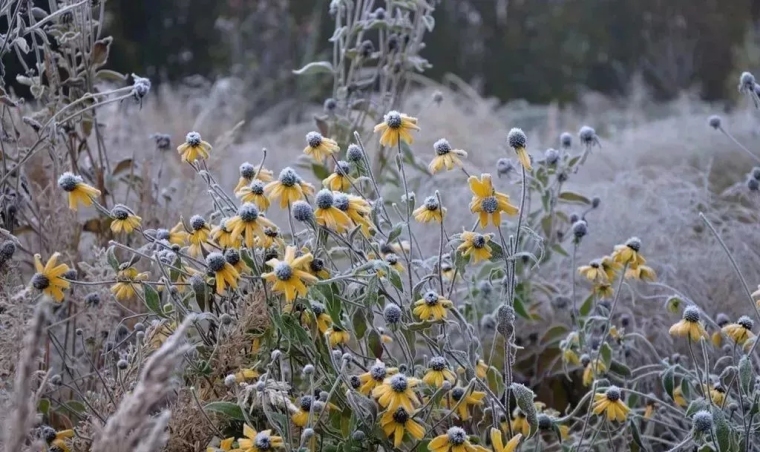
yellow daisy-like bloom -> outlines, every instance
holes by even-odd
[[[511,423],[512,431],[527,436],[530,434],[530,424],[527,419],[523,411],[518,408],[516,408],[513,410]],[[508,425],[506,425],[506,419],[505,417],[504,427],[505,431],[508,431]]]
[[[594,402],[592,406],[593,413],[597,415],[605,413],[608,421],[613,421],[624,422],[630,409],[621,399],[621,392],[619,388],[615,386],[610,386],[604,394],[599,393],[594,395]]]
[[[244,187],[251,184],[255,179],[265,183],[273,180],[273,172],[259,165],[254,166],[247,161],[240,166],[239,170],[240,178],[233,192],[236,193]]]
[[[341,233],[347,230],[351,224],[351,219],[347,214],[335,206],[334,196],[332,192],[326,188],[317,193],[315,203],[317,208],[314,211],[314,215],[318,224],[330,230]]]
[[[394,254],[395,253],[391,253],[385,255],[383,260],[392,268],[399,272],[399,273],[404,271],[404,267],[400,262],[398,255]],[[382,271],[379,271],[380,276],[384,276],[383,275]]]
[[[285,246],[285,245],[280,228],[263,227],[263,235],[257,238],[256,244],[260,247],[265,249],[274,248],[281,248]]]
[[[394,448],[398,449],[403,441],[404,433],[407,432],[414,438],[418,440],[424,439],[425,429],[418,423],[412,419],[412,415],[401,406],[394,411],[387,410],[380,419],[380,426],[388,438],[393,437]]]
[[[384,117],[384,121],[374,127],[374,133],[381,133],[380,142],[381,146],[394,147],[398,145],[400,140],[409,144],[413,144],[413,138],[410,132],[412,130],[420,130],[417,124],[417,119],[395,111],[389,111]]]
[[[487,449],[481,446],[471,444],[465,431],[459,427],[450,427],[446,433],[438,436],[431,440],[428,446],[428,450],[431,452],[487,452]]]
[[[321,279],[330,279],[330,272],[325,266],[324,260],[320,258],[314,258],[310,263],[308,267],[308,271],[313,275]]]
[[[688,404],[683,394],[683,390],[680,384],[674,388],[673,392],[673,396],[672,396],[674,403],[681,407],[686,407]]]
[[[54,253],[49,259],[43,267],[40,254],[34,254],[34,264],[36,272],[31,279],[31,286],[52,298],[57,302],[61,302],[64,297],[63,290],[70,288],[70,282],[64,279],[63,276],[69,270],[69,266],[65,264],[58,264],[58,259],[61,253]]]
[[[325,334],[332,325],[332,319],[326,312],[325,306],[320,303],[316,302],[311,302],[311,306],[314,318],[316,319],[316,323],[318,330],[320,334]],[[308,316],[306,324],[311,325],[312,316]]]
[[[318,282],[317,278],[309,273],[306,269],[313,258],[310,252],[296,258],[296,248],[292,246],[287,246],[283,261],[275,258],[269,260],[265,263],[273,269],[273,271],[260,275],[267,281],[273,284],[271,289],[276,293],[281,293],[285,295],[286,301],[291,302],[295,300],[296,296],[305,296],[308,290],[306,286]]]
[[[238,438],[238,446],[245,452],[266,452],[275,448],[279,448],[283,447],[283,441],[281,437],[272,435],[270,430],[265,430],[258,432],[245,423],[243,427],[244,438]]]
[[[614,280],[616,275],[623,267],[623,265],[615,261],[612,256],[604,256],[601,260],[600,265],[602,269],[605,273],[608,281]]]
[[[66,441],[67,440],[75,437],[75,433],[73,429],[65,429],[67,430],[56,431],[55,436],[50,443],[51,449],[56,448],[63,452],[71,452]]]
[[[236,216],[227,221],[226,225],[231,231],[232,236],[236,239],[242,237],[246,246],[251,250],[254,246],[256,239],[261,239],[264,235],[264,228],[268,227],[273,230],[277,229],[276,225],[262,215],[254,204],[250,203],[245,203],[239,207]]]
[[[501,226],[501,214],[502,212],[508,215],[517,215],[519,210],[516,206],[512,205],[508,195],[501,193],[495,191],[490,174],[484,173],[479,180],[476,176],[469,176],[468,181],[473,196],[469,206],[470,211],[479,215],[479,223],[482,228],[486,228],[490,222],[496,227]]]
[[[625,277],[629,279],[639,279],[645,281],[655,281],[657,276],[655,271],[651,267],[644,265],[640,265],[628,268],[625,273]]]
[[[514,452],[517,448],[523,436],[521,433],[518,433],[514,436],[505,444],[503,443],[502,434],[500,430],[495,428],[491,428],[490,433],[491,442],[494,452]]]
[[[441,207],[436,196],[430,196],[425,199],[424,204],[413,211],[413,213],[415,220],[421,223],[426,223],[434,221],[441,223],[447,211],[445,207]]]
[[[430,163],[428,167],[429,170],[433,175],[445,168],[448,172],[457,166],[461,168],[462,164],[461,158],[466,158],[468,153],[463,150],[457,149],[453,149],[446,139],[440,139],[434,144],[435,156]]]
[[[228,226],[229,219],[225,218],[220,221],[219,225],[213,227],[210,232],[212,238],[222,249],[231,248],[239,248],[242,244],[243,238],[240,236],[234,236],[231,229]]]
[[[652,400],[648,400],[646,403],[645,410],[643,416],[644,419],[647,420],[651,419],[655,411],[656,407],[656,403]]]
[[[177,147],[177,152],[180,154],[182,161],[191,163],[199,159],[208,159],[211,151],[213,147],[207,142],[202,140],[201,135],[196,132],[191,132],[186,135],[186,142]]]
[[[448,368],[448,364],[445,358],[440,356],[430,358],[429,367],[422,379],[425,384],[439,388],[443,385],[444,381],[447,381],[453,385],[456,381],[456,375]]]
[[[209,271],[213,273],[216,281],[216,292],[221,295],[227,287],[233,289],[237,288],[237,282],[240,276],[238,271],[226,260],[224,255],[218,252],[211,252],[206,258],[206,263]]]
[[[65,172],[59,177],[58,182],[59,187],[68,193],[69,209],[76,211],[79,205],[90,206],[93,204],[93,200],[101,196],[101,191],[85,183],[82,177],[69,172]]]
[[[260,373],[254,369],[250,368],[245,368],[240,370],[234,374],[236,382],[240,383],[252,380],[259,377]]]
[[[741,346],[745,344],[749,340],[753,339],[755,336],[752,330],[754,323],[748,316],[741,316],[736,323],[728,324],[722,328],[722,332],[730,338],[737,344]]]
[[[586,278],[588,280],[594,283],[605,283],[609,281],[606,271],[602,268],[602,260],[600,259],[593,260],[587,265],[580,266],[578,269],[579,274]]]
[[[475,367],[475,373],[478,379],[484,379],[486,378],[489,367],[487,363],[483,360],[482,359],[478,359],[478,360]]]
[[[577,353],[572,349],[568,348],[563,351],[562,357],[563,361],[572,365],[576,365],[580,364],[580,359]]]
[[[381,360],[376,360],[375,364],[365,373],[358,376],[360,383],[358,390],[362,395],[370,395],[375,388],[383,383],[387,377],[395,375],[399,370],[396,368],[388,368]]]
[[[532,169],[530,157],[527,152],[526,148],[527,138],[524,132],[518,128],[512,128],[508,134],[508,144],[516,153],[519,161],[526,171],[530,171]]]
[[[381,384],[375,387],[372,391],[372,397],[377,399],[378,404],[389,411],[394,411],[400,407],[404,408],[408,412],[413,412],[415,404],[420,403],[413,390],[419,383],[419,379],[407,377],[403,374],[398,373],[388,378]]]
[[[592,383],[594,378],[598,375],[603,373],[607,371],[607,368],[604,362],[598,359],[593,362],[590,361],[587,356],[584,355],[581,360],[581,363],[587,362],[584,369],[583,376],[583,385],[588,387]]]
[[[494,234],[484,234],[468,231],[463,231],[460,237],[463,242],[458,246],[457,251],[461,252],[463,257],[468,258],[472,256],[474,264],[481,261],[486,261],[490,259],[492,255],[492,249],[489,244]]]
[[[353,180],[350,175],[350,167],[348,163],[342,160],[337,162],[337,164],[334,169],[333,173],[323,180],[322,183],[324,187],[336,192],[348,191],[352,186]]]
[[[454,280],[455,274],[455,270],[449,263],[445,262],[441,265],[441,270],[442,276],[445,280],[450,281]]]
[[[329,341],[330,346],[333,348],[337,347],[339,345],[347,345],[352,337],[349,332],[344,330],[336,325],[331,326],[325,333]]]
[[[709,395],[712,403],[720,407],[722,406],[725,400],[726,396],[726,392],[720,383],[713,385],[709,385],[703,384],[702,387],[704,393]]]
[[[682,320],[671,326],[669,330],[670,335],[677,337],[687,337],[691,340],[696,342],[702,337],[707,338],[708,336],[706,331],[701,321],[701,317],[699,309],[694,306],[689,306],[684,309]]]
[[[232,446],[235,441],[235,437],[232,437],[221,440],[218,448],[212,447],[207,447],[206,452],[216,452],[220,451],[229,452],[233,452]],[[240,449],[234,449],[234,451],[240,451]]]
[[[314,192],[314,187],[310,184],[304,182],[296,172],[291,167],[287,167],[281,171],[277,180],[268,183],[264,188],[265,195],[272,201],[279,200],[281,209],[287,208],[289,204],[301,199],[306,195],[312,195]]]
[[[316,161],[321,163],[330,156],[340,151],[340,149],[336,141],[332,140],[333,139],[323,137],[320,133],[311,131],[306,136],[307,147],[305,147],[303,153],[311,157]]]
[[[413,314],[417,316],[422,320],[426,320],[439,321],[447,317],[447,309],[453,307],[453,303],[449,300],[439,295],[436,291],[430,290],[424,294],[422,298],[416,301],[414,304]]]
[[[249,273],[251,270],[243,260],[238,250],[233,248],[227,248],[223,254],[226,261],[240,274]]]
[[[310,413],[312,409],[313,401],[313,396],[306,395],[301,397],[297,404],[298,408],[291,416],[291,419],[294,424],[295,425],[301,428],[305,427],[308,423]]]
[[[113,285],[110,289],[111,292],[117,300],[123,301],[131,299],[135,296],[139,283],[135,283],[141,281],[148,279],[149,275],[147,272],[140,273],[133,267],[128,267],[128,268],[121,270],[117,273],[117,283]]]
[[[453,399],[452,406],[458,403],[456,410],[460,420],[465,421],[470,419],[470,407],[482,405],[485,396],[485,392],[475,391],[471,391],[467,393],[465,388],[459,387],[455,387],[450,392],[451,398]]]
[[[593,293],[599,297],[599,298],[606,299],[612,298],[614,294],[614,290],[611,284],[607,283],[599,283],[594,285],[593,289]]]
[[[253,203],[260,211],[266,211],[270,205],[270,199],[265,194],[265,183],[260,180],[255,180],[249,184],[243,186],[235,191],[235,195],[244,203]]]
[[[211,228],[203,217],[199,215],[193,215],[190,220],[190,224],[191,230],[187,236],[187,239],[190,244],[188,252],[191,256],[196,257],[202,256],[211,233]]]
[[[370,231],[373,225],[370,219],[371,208],[368,202],[360,197],[353,195],[342,193],[334,193],[333,205],[341,211],[346,213],[356,226],[361,226],[362,234],[366,237],[371,237]]]
[[[116,204],[111,211],[112,219],[110,229],[115,233],[119,233],[123,231],[128,234],[141,226],[142,217],[135,215],[133,211],[124,205]]]
[[[622,265],[628,265],[631,269],[645,264],[646,260],[639,254],[641,246],[641,241],[637,238],[634,237],[627,240],[625,244],[621,245],[616,245],[612,254],[612,257],[614,261]]]
[[[174,226],[171,230],[167,231],[163,229],[159,229],[157,232],[156,237],[159,240],[166,240],[172,244],[176,244],[182,246],[187,242],[189,234],[187,232],[181,220],[177,225]]]

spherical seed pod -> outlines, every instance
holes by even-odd
[[[236,375],[230,374],[225,377],[224,382],[225,386],[229,388],[233,387],[237,384],[237,380],[235,376]]]
[[[708,119],[708,125],[716,130],[720,128],[721,126],[722,121],[720,116],[716,115],[711,115]]]
[[[384,308],[383,312],[383,316],[387,324],[395,324],[399,322],[401,318],[402,312],[400,307],[392,303],[388,303]]]
[[[301,222],[309,222],[313,220],[314,216],[314,212],[312,207],[307,202],[303,201],[296,201],[292,206],[292,210],[293,218]]]
[[[120,359],[117,363],[117,368],[121,370],[124,370],[128,368],[128,362],[124,359]]]
[[[362,150],[359,146],[355,144],[350,144],[346,152],[346,160],[352,163],[357,163],[363,161],[364,155]]]

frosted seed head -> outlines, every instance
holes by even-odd
[[[711,432],[713,424],[713,416],[710,411],[705,410],[701,410],[694,414],[693,419],[693,429],[698,432],[702,433],[706,433]]]
[[[572,145],[572,136],[571,134],[567,132],[563,132],[560,136],[560,143],[562,147],[566,149],[571,147]]]
[[[211,252],[206,258],[206,263],[209,269],[210,270],[215,273],[220,271],[224,269],[227,262],[225,258],[221,253],[217,252]]]
[[[264,432],[259,432],[255,438],[254,443],[257,449],[264,451],[271,449],[272,445],[271,443],[271,439],[268,433]]]
[[[494,196],[488,196],[490,197],[483,198],[481,202],[481,207],[483,211],[490,214],[496,212],[498,209],[498,202]]]
[[[527,137],[521,129],[517,128],[513,128],[509,131],[507,139],[509,146],[514,149],[525,148],[527,143]]]
[[[290,265],[284,262],[280,262],[275,266],[274,271],[275,275],[279,280],[284,281],[288,281],[293,275],[293,271]]]
[[[350,171],[350,167],[348,163],[348,162],[342,160],[338,161],[337,160],[337,164],[335,167],[334,172],[339,175],[344,176],[345,176],[349,175]]]
[[[203,229],[206,225],[206,221],[202,216],[198,215],[195,215],[191,217],[190,221],[190,225],[193,230],[196,231]]]
[[[325,112],[329,113],[333,113],[337,107],[337,101],[333,98],[329,98],[324,101],[323,107]]]
[[[236,250],[232,248],[229,248],[224,251],[224,256],[226,261],[233,266],[240,262],[241,256],[240,258],[240,253]]]
[[[606,390],[605,395],[607,399],[613,402],[620,400],[621,396],[621,392],[619,388],[616,386],[611,386]]]
[[[292,212],[293,216],[297,221],[304,222],[308,222],[313,220],[314,215],[313,208],[307,202],[299,200],[292,204]]]
[[[363,161],[363,153],[360,147],[356,144],[352,144],[348,146],[346,157],[349,162],[356,163]]]
[[[583,145],[589,146],[595,143],[598,139],[596,133],[594,129],[588,126],[582,126],[579,131],[579,139]]]
[[[372,378],[377,381],[383,381],[387,374],[387,371],[385,365],[381,363],[377,363],[371,367],[369,373]]]
[[[444,138],[440,139],[434,143],[434,149],[436,153],[436,154],[440,156],[448,154],[452,149],[448,141]]]
[[[389,112],[384,116],[384,120],[387,126],[392,129],[396,129],[400,128],[402,124],[402,120],[401,116],[399,112],[394,110]]]
[[[736,323],[745,329],[750,330],[753,328],[754,324],[753,320],[749,317],[745,315],[739,318]]]
[[[641,247],[641,241],[639,238],[635,237],[631,237],[626,241],[625,245],[631,249],[636,252],[639,252]]]
[[[65,191],[70,192],[76,189],[79,184],[83,183],[82,177],[74,174],[70,172],[65,172],[59,177],[58,182],[59,187]]]
[[[387,324],[395,324],[399,322],[401,318],[402,311],[396,304],[390,303],[385,306],[383,312],[383,316]]]
[[[699,309],[695,306],[687,306],[684,310],[682,317],[686,321],[694,323],[699,322],[701,318],[701,314]]]
[[[291,187],[299,183],[301,179],[295,171],[289,167],[285,167],[280,173],[278,179],[281,184],[287,187]]]
[[[447,432],[447,436],[450,444],[454,446],[460,446],[467,441],[467,434],[462,428],[458,427],[451,427]]]
[[[408,381],[405,375],[399,373],[391,377],[389,384],[392,389],[396,392],[404,392],[408,387]]]
[[[12,258],[16,251],[16,246],[14,242],[10,240],[6,240],[0,244],[0,263],[7,262]]]
[[[322,303],[316,302],[312,302],[311,305],[312,311],[314,312],[315,316],[318,316],[325,313],[326,312],[326,308],[325,307]]]
[[[38,290],[43,290],[49,287],[51,281],[46,276],[40,273],[35,273],[32,278],[31,283],[34,288]]]
[[[306,141],[309,146],[313,148],[317,148],[321,145],[323,141],[323,137],[320,133],[311,131],[313,132],[309,132],[306,136]]]
[[[425,199],[424,204],[426,209],[430,211],[434,211],[438,210],[439,206],[438,200],[436,196],[429,196]]]
[[[473,236],[472,241],[473,248],[474,247],[479,249],[482,248],[486,245],[486,237],[481,234],[477,234],[477,233]]]
[[[263,181],[259,180],[254,180],[250,185],[250,189],[252,194],[257,195],[263,195],[264,191],[264,187],[265,185]]]
[[[349,382],[352,388],[354,389],[358,389],[361,385],[361,381],[359,377],[355,375],[353,375],[349,380]]]
[[[327,189],[323,189],[318,192],[316,196],[316,204],[319,209],[328,209],[332,207],[334,202],[334,197],[331,191]]]
[[[254,178],[256,172],[256,168],[249,162],[245,162],[239,166],[239,173],[241,177],[245,179],[250,180]]]
[[[425,302],[428,306],[433,306],[438,304],[439,300],[439,296],[436,292],[431,290],[431,291],[426,292],[423,296],[423,298]]]
[[[399,259],[397,255],[394,253],[388,253],[390,254],[385,255],[385,260],[388,264],[393,265],[397,264]]]
[[[559,159],[559,153],[560,152],[555,149],[551,148],[545,151],[545,159],[547,164],[549,165],[553,165],[557,163]]]
[[[717,130],[721,127],[721,123],[722,121],[720,116],[716,115],[711,115],[708,119],[708,125],[713,128]]]
[[[202,140],[201,135],[197,132],[194,131],[189,133],[186,136],[186,143],[192,146],[197,146],[201,144]]]
[[[125,220],[133,213],[130,209],[125,206],[121,204],[116,204],[111,211],[111,215],[117,220]]]
[[[302,411],[309,412],[311,409],[313,402],[313,397],[308,395],[302,396],[299,402],[299,407]]]
[[[751,177],[747,179],[746,184],[749,190],[752,191],[758,191],[759,188],[760,190],[760,181],[759,181],[753,177]]]
[[[342,193],[337,193],[333,195],[333,206],[344,212],[346,212],[349,210],[350,204],[348,196]]]
[[[454,400],[454,401],[457,401],[461,400],[465,393],[465,392],[464,388],[458,387],[457,387],[452,390],[451,391],[451,395]]]
[[[429,367],[434,371],[443,371],[447,366],[447,362],[445,358],[443,357],[437,356],[439,357],[432,357],[429,363]]]
[[[514,168],[514,164],[510,159],[506,158],[500,158],[497,162],[497,175],[500,177],[509,174]]]
[[[574,235],[577,239],[582,239],[588,232],[587,222],[583,220],[579,220],[574,223],[572,227],[572,231]]]
[[[396,410],[392,415],[395,422],[399,424],[404,424],[408,421],[410,417],[406,410],[402,407],[400,407],[396,409]]]
[[[552,427],[553,423],[552,418],[548,415],[543,413],[539,413],[537,417],[538,421],[538,426],[540,430],[550,430]]]
[[[739,89],[743,91],[753,91],[755,83],[755,77],[749,72],[744,71],[740,77],[740,82]]]
[[[238,215],[242,221],[247,223],[256,221],[260,214],[258,209],[255,204],[251,203],[243,203],[238,209]]]

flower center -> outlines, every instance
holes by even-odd
[[[342,176],[347,176],[350,171],[350,167],[348,163],[344,161],[338,161],[338,162],[335,168],[335,173]]]
[[[310,147],[315,148],[319,147],[322,143],[323,139],[322,135],[316,132],[311,132],[307,134],[306,138],[307,142]]]
[[[445,358],[441,357],[433,357],[430,361],[430,368],[434,371],[440,372],[444,370],[446,367],[446,362]]]
[[[313,399],[311,396],[303,396],[300,401],[300,408],[302,411],[309,412],[311,408]]]
[[[292,169],[288,167],[282,170],[278,178],[281,184],[287,187],[291,187],[297,184],[299,180],[297,173]]]
[[[385,257],[386,262],[391,265],[396,265],[394,264],[398,263],[398,257],[396,254],[392,253],[388,254]]]
[[[423,297],[423,298],[428,306],[433,306],[437,305],[439,301],[439,297],[437,293],[433,291],[428,291]]]
[[[615,402],[621,399],[621,394],[619,388],[615,386],[610,386],[607,390],[605,394],[607,399],[612,402]]]
[[[392,417],[394,421],[399,424],[405,424],[409,419],[409,415],[404,408],[400,407],[393,413]]]
[[[464,444],[467,438],[465,431],[461,428],[457,427],[451,427],[447,432],[448,439],[450,444],[457,446]]]
[[[155,236],[157,241],[158,240],[169,240],[171,236],[171,232],[169,230],[165,229],[158,229]]]
[[[333,201],[333,205],[340,210],[344,212],[348,212],[350,205],[348,196],[343,194],[339,194],[334,196]]]
[[[425,199],[425,208],[430,211],[434,211],[438,210],[439,206],[439,204],[436,197],[432,196],[430,196]]]
[[[290,265],[284,262],[279,262],[275,267],[274,271],[275,275],[278,279],[282,281],[286,281],[290,280],[293,275],[293,271]]]
[[[67,172],[60,176],[58,183],[60,188],[67,192],[71,192],[75,190],[79,184],[83,182],[83,179],[79,176],[77,176],[69,172]]]
[[[401,127],[402,123],[402,119],[400,114],[396,111],[390,111],[385,117],[385,121],[387,126],[392,129],[397,129]]]
[[[240,262],[240,254],[234,249],[230,248],[225,251],[224,255],[227,262],[233,266]]]
[[[238,214],[242,221],[247,223],[251,222],[255,222],[259,217],[259,213],[258,209],[254,204],[250,203],[246,203],[240,206],[238,210]]]
[[[737,324],[738,324],[742,327],[747,330],[751,330],[753,328],[754,322],[750,318],[746,316],[742,316],[737,320]]]
[[[130,213],[125,207],[120,205],[116,205],[112,210],[112,212],[111,212],[113,216],[116,220],[122,220],[120,221],[126,220],[129,216]]]
[[[684,320],[694,323],[699,322],[700,318],[700,314],[699,309],[693,306],[689,306],[684,310],[683,317]]]
[[[186,143],[192,146],[196,146],[200,145],[201,141],[202,141],[201,136],[199,133],[195,132],[191,132],[186,135]]]
[[[239,168],[239,170],[240,176],[248,180],[250,180],[254,177],[255,173],[255,169],[253,165],[248,162],[244,162],[246,163],[241,164]]]
[[[498,203],[495,197],[489,196],[490,197],[483,198],[481,202],[481,207],[485,212],[490,214],[496,212],[498,208]]]
[[[444,139],[439,139],[434,145],[434,147],[436,154],[440,156],[445,155],[451,152],[451,147],[448,141]]]
[[[464,395],[464,391],[465,392],[463,388],[454,388],[451,392],[452,398],[456,401],[460,401]]]
[[[50,281],[48,277],[40,273],[36,273],[32,279],[32,284],[35,289],[39,290],[43,290],[49,287]]]
[[[311,261],[310,265],[310,269],[314,272],[319,272],[323,270],[324,268],[324,261],[320,258],[316,258]]]
[[[202,217],[199,215],[195,215],[190,219],[190,223],[192,230],[197,231],[203,229],[206,225],[206,220]]]
[[[473,247],[478,248],[482,248],[486,245],[486,241],[484,236],[480,234],[476,234],[472,239],[472,243]]]
[[[207,265],[212,272],[216,273],[224,269],[225,265],[227,262],[225,258],[222,254],[217,252],[214,252],[209,254],[206,258]]]
[[[403,392],[407,390],[408,386],[408,382],[406,378],[403,374],[397,374],[392,377],[390,381],[390,385],[393,391],[398,392]]]
[[[250,187],[251,193],[255,194],[256,195],[262,195],[264,192],[264,184],[261,180],[256,180],[251,183]]]
[[[254,443],[259,450],[267,450],[271,449],[272,445],[271,444],[271,440],[268,434],[261,432],[256,435]]]
[[[375,380],[380,382],[386,377],[387,373],[385,366],[381,364],[377,364],[377,365],[372,366],[370,370],[370,376]]]
[[[333,207],[334,199],[333,195],[331,191],[325,189],[319,192],[316,197],[316,204],[318,208],[323,209],[328,209]]]

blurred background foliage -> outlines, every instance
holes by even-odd
[[[615,96],[626,96],[634,77],[640,75],[656,100],[670,100],[686,89],[696,91],[705,100],[732,100],[738,63],[751,70],[758,60],[756,29],[760,13],[760,0],[439,0],[435,11],[436,27],[426,40],[427,47],[423,54],[434,66],[425,74],[436,81],[451,72],[476,87],[481,94],[505,100],[524,99],[532,103],[571,102],[587,89]],[[115,39],[109,62],[112,69],[146,75],[156,83],[175,82],[197,74],[209,79],[232,75],[244,82],[252,97],[251,108],[273,105],[286,98],[322,100],[331,90],[319,77],[296,78],[291,71],[314,59],[331,59],[332,46],[328,41],[334,27],[329,12],[330,0],[107,0],[107,30]]]

